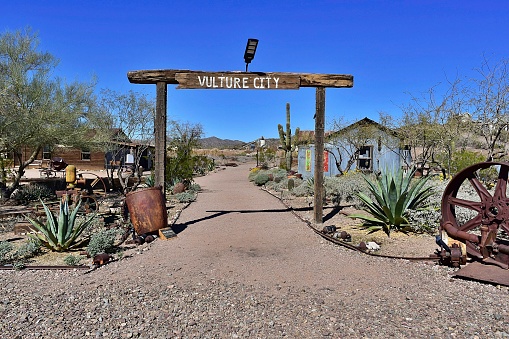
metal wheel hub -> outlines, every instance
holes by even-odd
[[[465,244],[467,253],[472,257],[480,260],[485,263],[492,264],[505,268],[509,268],[509,242],[507,238],[503,239],[504,233],[509,233],[507,222],[509,218],[509,200],[507,196],[507,185],[509,169],[509,163],[499,162],[482,162],[466,168],[453,177],[444,191],[441,208],[442,216],[440,228],[441,233],[446,232],[449,237]],[[462,187],[472,188],[478,197],[460,198],[458,193]],[[494,186],[488,179],[482,180],[480,174],[490,172],[497,176]],[[460,217],[459,209],[467,211],[468,218]]]

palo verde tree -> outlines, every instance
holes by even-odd
[[[129,190],[135,190],[141,181],[142,171],[140,164],[143,156],[147,156],[145,151],[154,143],[154,129],[155,101],[144,94],[136,92],[130,91],[126,93],[119,93],[112,90],[102,90],[100,100],[99,100],[102,116],[95,128],[97,132],[95,140],[100,144],[104,151],[109,153],[111,160],[107,167],[108,177],[111,185],[114,185],[114,176],[118,177],[121,187],[121,191],[125,193]],[[132,171],[123,172],[121,166],[115,166],[115,161],[125,159],[127,153],[131,154],[134,160]],[[128,183],[131,177],[135,178],[133,187],[128,187]]]
[[[166,171],[166,181],[171,185],[181,182],[187,184],[188,184],[192,181],[194,166],[192,150],[198,147],[203,133],[203,128],[201,124],[193,124],[189,122],[183,122],[171,121],[170,126],[168,140],[168,153]]]
[[[0,38],[0,151],[5,154],[13,156],[19,165],[13,183],[6,187],[5,175],[0,176],[4,190],[4,196],[8,196],[18,185],[26,167],[35,160],[36,156],[44,146],[51,147],[57,144],[63,144],[67,146],[83,147],[87,142],[85,137],[89,116],[94,113],[95,99],[93,94],[94,84],[77,82],[67,83],[60,79],[52,77],[52,71],[56,68],[58,61],[52,54],[38,50],[39,44],[38,36],[29,29],[3,33]],[[21,151],[22,147],[30,152],[25,158]]]
[[[299,141],[299,133],[300,129],[297,127],[295,130],[295,134],[292,140],[290,121],[290,104],[286,102],[286,131],[283,130],[283,126],[280,124],[278,124],[278,128],[279,136],[282,147],[285,153],[286,165],[286,170],[291,170],[292,163],[293,157],[293,153],[295,150],[296,145],[298,145]]]
[[[498,146],[502,144],[503,139],[507,137],[507,130],[509,126],[509,60],[502,60],[494,65],[490,63],[488,59],[484,59],[481,67],[476,70],[478,75],[472,79],[468,88],[469,106],[469,114],[471,115],[472,127],[483,140],[483,148],[487,150],[486,160],[491,162],[495,158],[500,158],[506,154],[505,148],[496,155]]]
[[[437,166],[450,172],[451,165],[450,160],[457,147],[465,147],[464,139],[468,137],[470,131],[469,124],[464,118],[464,112],[466,108],[465,91],[460,80],[449,81],[443,86],[434,86],[419,96],[412,95],[409,103],[401,107],[403,113],[402,118],[397,121],[388,115],[380,113],[382,124],[390,127],[396,131],[403,144],[409,147],[414,163],[422,167],[431,166]]]

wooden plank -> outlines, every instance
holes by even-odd
[[[201,74],[213,73],[222,74],[225,76],[236,76],[245,75],[278,77],[282,78],[294,76],[298,76],[300,79],[299,87],[321,87],[344,88],[348,88],[353,87],[353,76],[346,74],[325,74],[303,73],[293,73],[271,72],[267,73],[259,72],[254,73],[250,72],[233,72],[229,71],[219,72],[212,72],[185,70],[178,70],[171,69],[167,70],[147,70],[129,71],[127,74],[128,79],[131,83],[144,84],[155,84],[159,82],[164,82],[168,84],[179,84],[177,78],[177,74]]]
[[[154,124],[155,132],[155,156],[154,173],[155,185],[162,187],[163,196],[165,196],[165,179],[166,157],[166,126],[167,118],[166,120],[167,112],[167,84],[164,82],[158,82],[156,88],[156,112]]]
[[[237,73],[233,74],[231,73],[177,73],[175,77],[179,84],[176,89],[252,89],[256,90],[287,89],[299,89],[300,83],[300,77],[296,74],[277,76],[273,76],[269,74]]]
[[[315,124],[315,154],[314,177],[314,222],[319,225],[323,223],[323,217],[324,179],[323,161],[324,159],[324,137],[325,115],[325,87],[316,87],[316,101]]]

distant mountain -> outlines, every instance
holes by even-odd
[[[215,137],[209,137],[207,138],[202,138],[200,141],[201,148],[206,149],[210,149],[214,148],[221,149],[239,149],[248,143],[242,141],[236,140],[222,139]]]

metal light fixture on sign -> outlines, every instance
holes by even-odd
[[[259,40],[250,38],[247,43],[245,52],[244,57],[244,58],[246,65],[246,73],[248,70],[248,66],[254,58]]]

